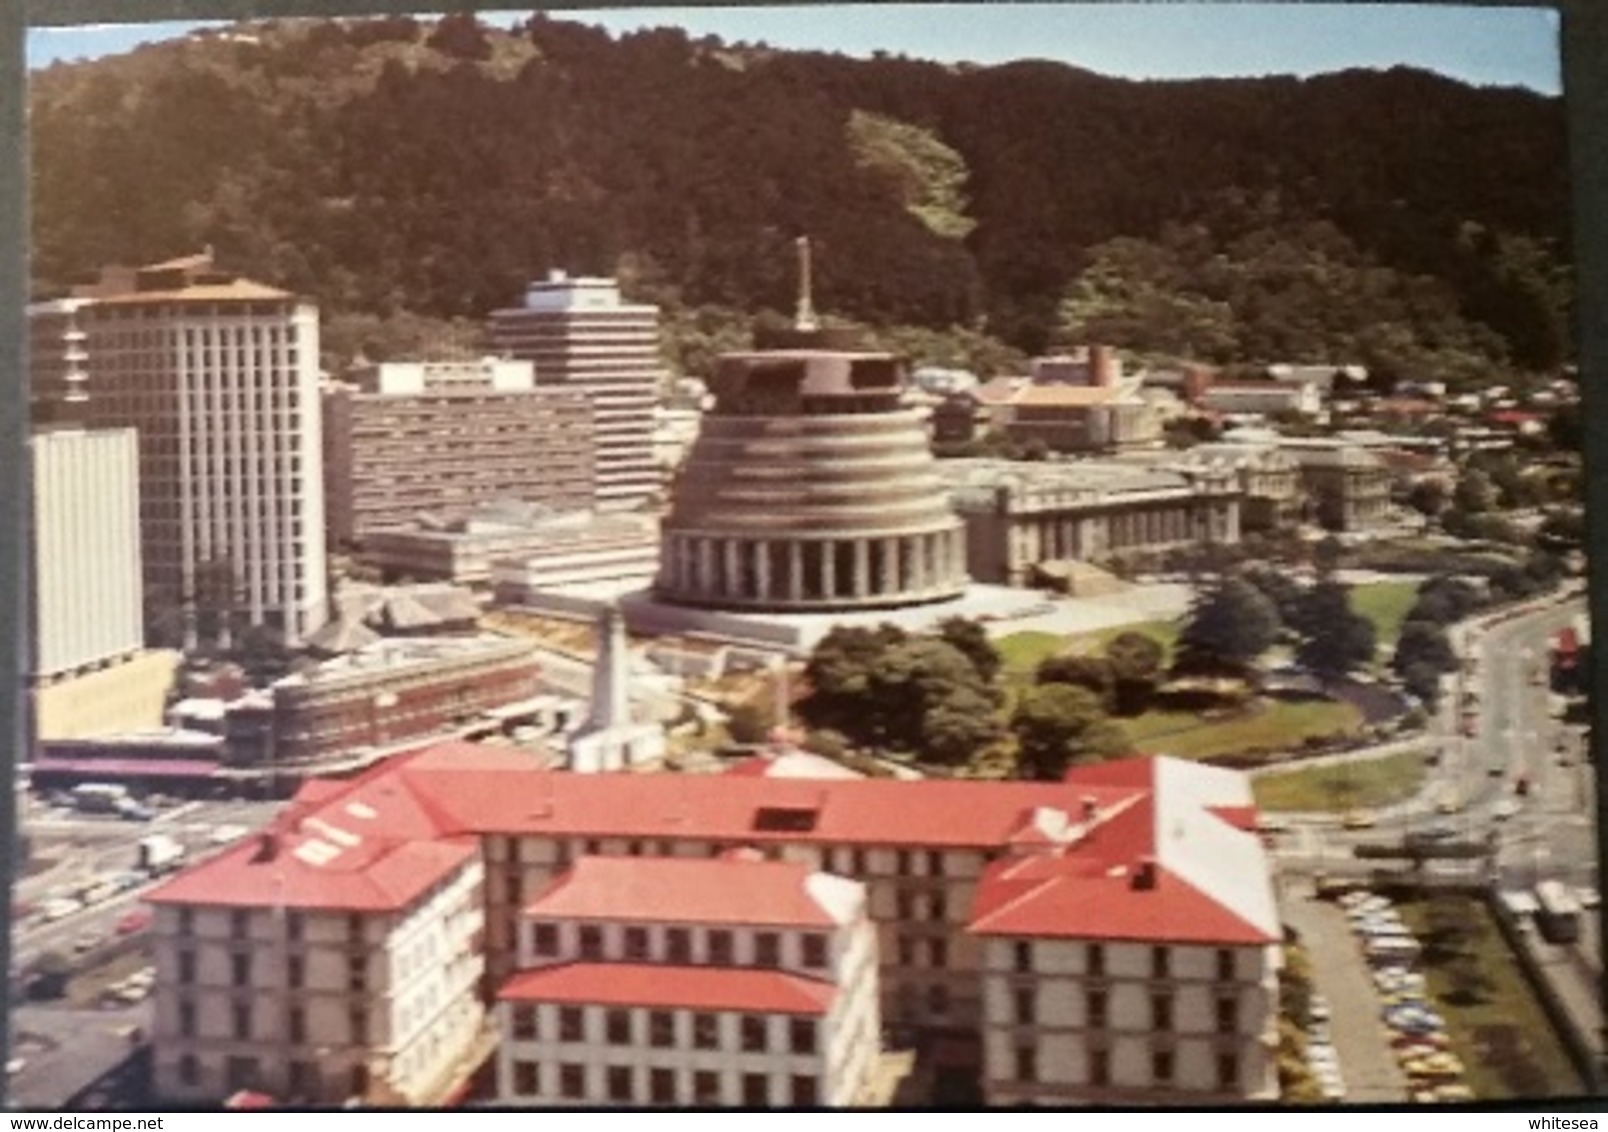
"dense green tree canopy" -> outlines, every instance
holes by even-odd
[[[1097,696],[1085,688],[1049,682],[1025,690],[1011,717],[1010,726],[1018,741],[1018,772],[1021,777],[1053,780],[1061,777],[1070,765],[1128,755],[1131,743],[1122,728],[1108,719]]]
[[[1178,640],[1179,659],[1186,665],[1224,663],[1231,665],[1246,665],[1253,662],[1275,642],[1281,621],[1272,602],[1244,579],[1229,577],[1200,592],[1192,605]]]

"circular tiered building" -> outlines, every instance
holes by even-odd
[[[805,331],[771,336],[776,348],[722,356],[709,385],[714,398],[677,481],[669,514],[663,522],[658,596],[672,602],[711,608],[809,612],[886,608],[951,599],[967,585],[963,526],[936,471],[923,424],[915,413],[900,406],[906,366],[894,355],[854,350],[851,341],[833,331]]]

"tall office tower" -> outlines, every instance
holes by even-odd
[[[324,395],[326,502],[331,538],[337,545],[352,543],[373,530],[412,523],[423,513],[458,521],[486,504],[511,499],[566,510],[591,509],[595,484],[592,411],[588,397],[576,390],[535,388],[532,362],[485,359],[471,362],[385,363],[352,375],[353,382],[332,387]]]
[[[80,289],[74,321],[85,373],[94,392],[83,412],[94,427],[133,427],[138,433],[141,531],[147,634],[158,641],[228,640],[245,626],[266,626],[294,645],[324,621],[326,598],[321,416],[318,389],[318,313],[315,306],[285,292],[215,270],[210,252],[130,271],[107,270],[98,284]]]
[[[560,386],[584,391],[592,401],[594,413],[598,510],[631,510],[656,501],[663,486],[653,455],[654,415],[662,369],[659,353],[658,308],[622,302],[616,281],[603,278],[569,278],[555,271],[547,281],[530,283],[522,307],[494,311],[489,329],[495,350],[509,357],[535,362],[537,386]]]

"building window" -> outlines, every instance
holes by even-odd
[[[1106,969],[1104,945],[1097,943],[1087,944],[1086,961],[1086,973],[1093,977],[1103,977]]]
[[[742,1103],[745,1108],[758,1109],[767,1107],[769,1103],[769,1079],[765,1074],[745,1073],[742,1079]]]
[[[899,891],[896,895],[896,906],[897,918],[901,921],[908,921],[914,919],[914,900],[912,895],[905,891]]]
[[[775,968],[780,966],[780,940],[777,933],[765,931],[755,934],[755,966],[763,968]]]
[[[557,955],[559,948],[559,937],[557,925],[548,923],[539,923],[532,926],[532,950],[536,955],[547,957]]]
[[[943,855],[938,851],[927,851],[927,865],[928,875],[936,877],[944,876]]]
[[[1013,946],[1013,965],[1016,972],[1021,973],[1031,973],[1033,969],[1033,946],[1031,942],[1025,941],[1016,941]]]
[[[183,907],[179,909],[178,922],[178,932],[185,935],[194,934],[194,909],[187,907]]]
[[[1172,996],[1167,994],[1156,994],[1151,996],[1151,1028],[1156,1031],[1172,1031],[1174,1021],[1173,1000]]]
[[[603,938],[602,929],[595,925],[583,925],[579,930],[579,954],[582,959],[598,960],[603,958]]]
[[[352,1044],[362,1046],[368,1043],[368,1017],[366,1009],[359,1007],[354,1007],[349,1014],[349,1021]]]
[[[560,1066],[560,1093],[562,1097],[569,1099],[576,1099],[583,1098],[585,1094],[585,1067],[580,1065],[565,1064]]]
[[[650,1070],[649,1081],[651,1103],[657,1106],[674,1106],[677,1102],[675,1074],[673,1070],[664,1068],[655,1068]]]
[[[659,1048],[669,1048],[675,1044],[675,1034],[674,1015],[666,1011],[652,1011],[649,1016],[649,1045]]]
[[[287,941],[298,942],[302,940],[304,927],[302,914],[298,912],[292,912],[285,919]]]
[[[909,968],[916,966],[915,943],[911,938],[901,937],[897,941],[897,948],[898,962],[901,967]]]
[[[1029,987],[1020,987],[1015,989],[1014,993],[1015,1021],[1021,1025],[1034,1025],[1036,1021],[1036,989]]]
[[[628,1011],[619,1009],[611,1009],[605,1012],[605,1021],[606,1041],[611,1044],[620,1045],[630,1044],[631,1037],[630,1015]]]
[[[632,1078],[632,1069],[627,1066],[608,1066],[606,1073],[606,1086],[609,1099],[618,1102],[629,1102],[633,1099]]]
[[[538,1035],[537,1010],[535,1006],[526,1004],[517,1004],[512,1007],[511,1018],[511,1027],[512,1037],[517,1040],[535,1040]]]
[[[1239,1060],[1238,1055],[1232,1052],[1225,1052],[1217,1055],[1216,1063],[1218,1088],[1225,1090],[1238,1090],[1240,1082]]]
[[[193,1086],[197,1084],[199,1079],[199,1066],[196,1057],[192,1054],[184,1054],[179,1058],[178,1069],[179,1077],[182,1084],[188,1086]]]
[[[563,1042],[578,1042],[584,1039],[584,1016],[581,1008],[573,1007],[561,1007],[559,1014],[559,1040]]]
[[[195,982],[196,964],[196,957],[194,952],[187,950],[178,952],[178,980],[182,985]]]
[[[715,930],[708,933],[708,962],[713,965],[731,965],[733,961],[733,944],[731,932],[723,930]]]
[[[1171,968],[1170,959],[1170,950],[1164,946],[1156,946],[1151,949],[1151,977],[1160,979],[1169,977]]]
[[[181,1037],[192,1038],[196,1033],[196,1005],[191,1001],[184,999],[178,1003],[179,1030]]]
[[[676,964],[690,964],[692,960],[690,933],[686,928],[671,928],[666,933],[666,949],[668,962]]]
[[[698,1013],[693,1016],[693,1039],[694,1048],[701,1049],[718,1049],[718,1019],[716,1015],[708,1013]]]
[[[247,954],[235,954],[231,956],[231,984],[236,987],[250,986],[251,978],[251,954]]]
[[[249,934],[249,910],[237,909],[231,912],[230,925],[230,934],[233,939],[246,939]]]
[[[947,915],[947,902],[946,895],[942,890],[929,894],[929,919],[936,921],[943,921]]]
[[[360,992],[366,990],[367,958],[355,956],[350,959],[348,974],[349,990]]]
[[[718,1106],[721,1102],[721,1093],[718,1074],[711,1071],[695,1071],[693,1075],[693,1093],[692,1104],[702,1106]]]
[[[1170,1050],[1153,1050],[1151,1057],[1151,1074],[1154,1081],[1158,1084],[1167,1084],[1172,1082],[1174,1068],[1174,1053]]]
[[[1107,992],[1100,990],[1087,991],[1085,1004],[1086,1026],[1092,1029],[1098,1029],[1105,1028],[1108,1024],[1108,997]]]
[[[1225,996],[1217,998],[1215,1008],[1216,1031],[1220,1034],[1235,1034],[1239,1027],[1239,1002],[1236,997]]]
[[[630,927],[625,930],[624,937],[624,954],[627,959],[642,960],[649,958],[649,937],[646,929],[639,927]]]
[[[1236,957],[1233,949],[1221,948],[1216,951],[1216,962],[1217,978],[1221,981],[1233,981],[1236,976]]]
[[[896,873],[901,876],[910,876],[913,872],[913,863],[911,851],[898,849],[896,859]]]
[[[301,988],[305,982],[305,959],[299,955],[292,955],[287,957],[287,985],[292,988]]]
[[[1037,1051],[1035,1047],[1029,1046],[1020,1046],[1015,1048],[1015,1079],[1022,1082],[1036,1082],[1038,1078],[1037,1067]]]
[[[764,1052],[768,1044],[768,1026],[766,1018],[753,1015],[745,1015],[741,1017],[740,1030],[740,1045],[743,1052]]]
[[[950,996],[947,986],[941,983],[935,983],[928,986],[926,995],[928,1012],[933,1015],[940,1016],[946,1014],[950,1008]]]
[[[929,950],[930,966],[940,969],[947,966],[947,940],[940,938],[936,938],[929,941]]]
[[[811,933],[802,936],[802,962],[804,966],[812,968],[826,968],[829,963],[829,952],[826,936],[816,933]]]
[[[790,1093],[790,1105],[795,1108],[812,1108],[818,1105],[817,1079],[813,1076],[796,1075],[791,1078]]]
[[[817,1028],[813,1019],[795,1018],[789,1021],[789,1047],[791,1052],[797,1054],[814,1054],[817,1050]]]
[[[540,1093],[539,1074],[539,1066],[537,1062],[521,1060],[513,1062],[514,1078],[514,1091],[517,1095],[526,1096],[535,1096]]]
[[[249,1005],[243,1004],[235,1004],[232,1008],[232,1027],[233,1037],[237,1040],[249,1040],[251,1036],[251,1011]]]
[[[1108,1086],[1110,1079],[1110,1060],[1109,1051],[1103,1048],[1091,1048],[1088,1052],[1088,1084],[1095,1086]]]
[[[287,1026],[289,1039],[292,1043],[299,1044],[306,1042],[306,1021],[304,1008],[298,1006],[292,1006],[288,1012],[287,1019]]]

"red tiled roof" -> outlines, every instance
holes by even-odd
[[[837,921],[805,885],[813,870],[802,863],[735,859],[692,859],[633,857],[586,857],[579,860],[523,910],[527,916],[558,919],[658,921],[804,927],[833,927]]]
[[[1276,938],[1247,921],[1169,869],[1152,863],[1155,884],[1147,889],[1134,886],[1136,866],[1117,866],[1100,875],[1087,875],[1087,870],[1052,872],[1055,861],[1035,858],[1020,862],[1000,861],[984,873],[970,930],[979,935],[1030,936],[1181,944],[1254,945],[1274,942]],[[991,896],[985,907],[984,894]]]
[[[1009,400],[1017,406],[1038,407],[1060,407],[1073,408],[1103,405],[1119,398],[1120,390],[1111,386],[1081,386],[1060,384],[1025,385]]]
[[[261,860],[262,835],[249,838],[224,853],[176,875],[145,896],[150,903],[237,907],[281,907],[361,912],[385,912],[403,909],[478,855],[478,847],[472,839],[370,843],[344,849],[327,864],[316,864],[297,855],[296,849],[310,839],[280,835],[281,842],[271,856]]]
[[[573,963],[522,972],[509,978],[497,992],[500,1001],[627,1006],[821,1016],[829,1011],[837,989],[830,983],[778,971],[713,967],[615,963]]]
[[[1210,807],[1211,812],[1217,815],[1234,828],[1247,831],[1254,831],[1256,827],[1258,818],[1258,810],[1254,805],[1236,806],[1223,805]]]

